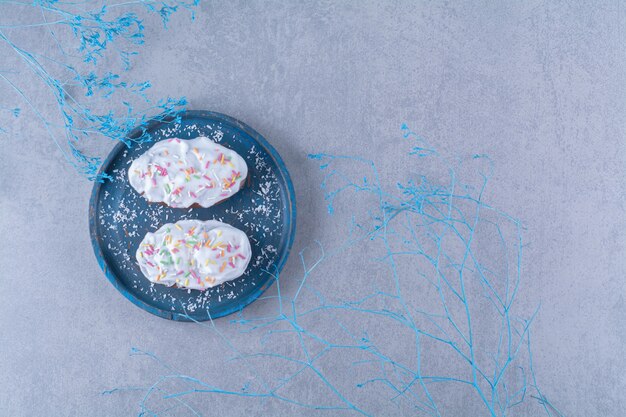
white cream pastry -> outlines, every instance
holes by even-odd
[[[174,208],[187,208],[195,204],[204,207],[209,207],[235,194],[240,189],[248,174],[248,170],[245,160],[235,152],[220,145],[205,137],[199,137],[194,139],[186,140],[174,138],[157,142],[148,150],[132,162],[128,171],[129,182],[133,188],[151,202],[162,202]]]
[[[248,238],[244,232],[227,224],[218,221],[182,220],[173,224],[168,222],[153,233],[147,233],[136,252],[136,258],[142,272],[148,280],[154,283],[197,290],[205,290],[241,276],[245,271],[251,258],[251,248]]]

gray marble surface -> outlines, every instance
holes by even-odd
[[[131,71],[131,76],[152,80],[154,95],[186,95],[192,108],[219,111],[241,119],[262,133],[282,155],[294,181],[299,210],[296,251],[317,239],[329,243],[339,238],[327,219],[316,165],[306,160],[307,153],[322,152],[368,156],[389,172],[419,171],[419,167],[398,161],[398,153],[405,153],[399,128],[404,122],[448,155],[489,154],[496,165],[488,196],[492,203],[524,221],[526,242],[520,302],[526,312],[541,304],[532,332],[536,377],[544,392],[566,416],[626,416],[626,309],[625,192],[626,14],[623,2],[449,2],[317,2],[205,1],[199,6],[195,23],[176,15],[165,32],[158,23],[147,26],[146,44]],[[113,387],[147,386],[166,373],[147,358],[129,356],[131,347],[157,353],[183,373],[202,379],[221,372],[220,338],[200,326],[166,321],[141,311],[120,295],[106,280],[94,258],[86,223],[91,184],[68,166],[35,117],[27,112],[18,119],[8,121],[11,134],[1,137],[0,160],[0,416],[136,416],[141,395],[134,390],[100,395]],[[203,415],[357,415],[350,412],[326,412],[301,408],[278,401],[199,395],[190,400]],[[350,295],[354,272],[341,263],[329,262],[324,268],[338,294]],[[478,409],[452,394],[442,401],[445,416],[483,415]],[[366,410],[375,415],[415,415],[373,399]],[[104,156],[114,145],[104,141],[90,144],[88,151]],[[214,354],[202,356],[179,354],[180,343]],[[298,275],[299,260],[293,255],[284,275]],[[512,410],[511,415],[539,415],[537,406]],[[249,345],[246,334],[228,333],[234,344]],[[46,91],[34,84],[28,92],[35,101]],[[336,375],[338,385],[356,377],[348,372]],[[298,382],[296,390],[316,390],[306,382]],[[162,415],[191,415],[188,410],[178,409]],[[254,304],[249,314],[263,314],[263,307]],[[42,105],[43,114],[52,115],[56,108]],[[224,381],[236,380],[237,375],[224,374]]]

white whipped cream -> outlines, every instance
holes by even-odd
[[[203,207],[209,207],[235,194],[240,189],[248,174],[248,168],[243,158],[235,152],[220,145],[205,137],[199,137],[194,139],[186,140],[175,138],[164,140],[156,143],[148,150],[132,162],[128,172],[129,182],[133,188],[151,202],[162,202],[174,208],[187,208],[196,203]]]
[[[170,223],[164,225],[153,233],[147,233],[136,252],[136,259],[143,274],[152,282],[169,286],[176,285],[181,288],[201,290],[216,286],[240,276],[245,272],[251,257],[251,249],[249,241],[245,233],[238,229],[219,221],[181,220],[174,224]]]

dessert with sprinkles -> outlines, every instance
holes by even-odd
[[[136,251],[136,258],[142,272],[149,281],[158,284],[196,290],[205,290],[239,277],[245,272],[251,257],[251,247],[246,234],[240,230],[227,224],[213,220],[204,221],[196,220],[182,220],[173,224],[169,223],[162,226],[155,233],[148,232]]]
[[[151,202],[159,202],[175,208],[210,207],[228,198],[238,192],[247,177],[248,169],[245,160],[235,152],[216,143],[206,137],[199,137],[194,139],[185,140],[176,138],[169,139],[158,142],[132,162],[128,171],[129,182],[133,188]]]

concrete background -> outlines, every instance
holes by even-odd
[[[219,111],[241,119],[265,135],[285,159],[295,185],[299,214],[296,250],[317,238],[330,241],[339,238],[319,220],[324,211],[314,164],[305,162],[305,154],[322,152],[374,156],[382,167],[394,167],[403,122],[449,155],[489,154],[496,163],[489,199],[500,208],[524,220],[526,241],[522,298],[524,306],[542,305],[532,332],[537,379],[546,394],[566,416],[624,416],[626,412],[625,206],[626,153],[624,149],[626,88],[625,13],[623,1],[591,2],[586,5],[567,2],[327,2],[204,1],[198,9],[196,21],[176,15],[165,32],[157,23],[147,27],[146,44],[131,71],[131,76],[152,81],[154,95],[186,95],[192,108]],[[212,343],[196,326],[165,321],[141,311],[126,300],[106,281],[93,256],[87,228],[88,200],[92,185],[68,167],[35,118],[26,114],[14,121],[2,116],[13,131],[1,139],[0,164],[0,348],[0,416],[116,416],[137,414],[138,396],[132,391],[101,397],[106,388],[150,384],[160,372],[150,362],[128,356],[132,346],[168,356],[181,340],[197,346]],[[318,415],[286,404],[204,396],[194,401],[204,415]],[[201,376],[201,368],[215,366],[209,360],[175,360],[183,371]],[[444,415],[466,415],[463,402],[452,402]],[[104,156],[114,144],[103,142],[90,145],[89,150]],[[28,92],[35,102],[44,91],[34,83]],[[378,415],[395,415],[383,406],[371,410]],[[293,256],[286,271],[296,271],[299,261]],[[330,271],[341,276],[341,265],[330,266]],[[50,115],[55,107],[45,105],[40,111]],[[33,169],[46,175],[28,175]]]

